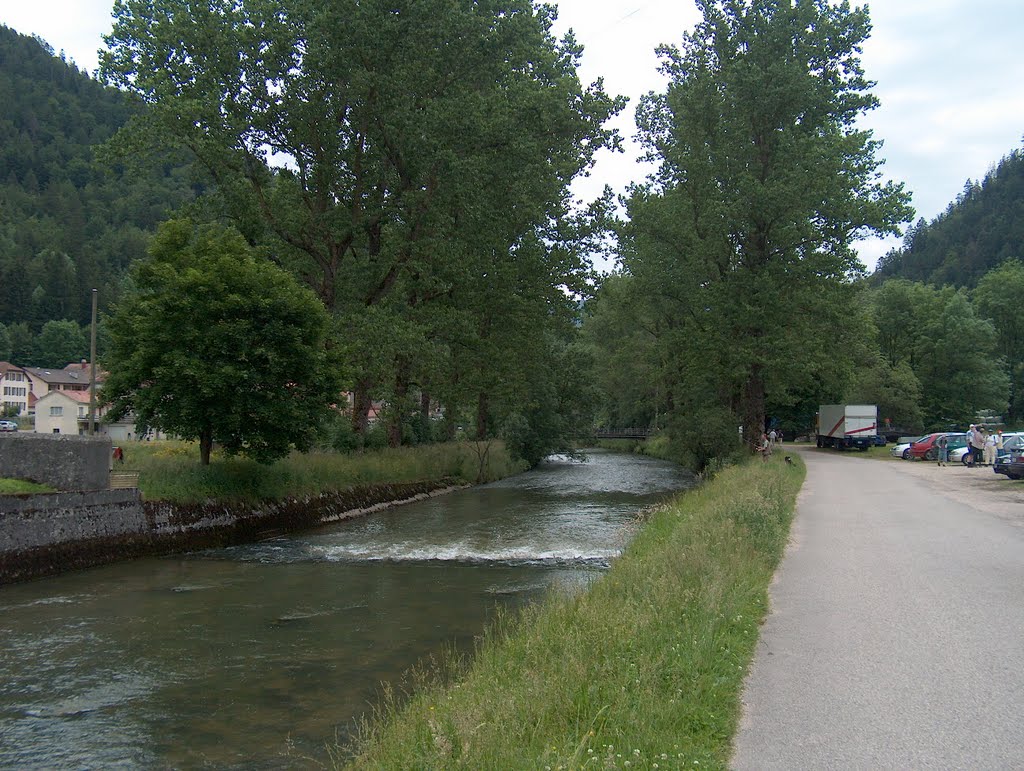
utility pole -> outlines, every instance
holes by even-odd
[[[96,331],[97,325],[97,299],[98,291],[94,288],[92,292],[91,324],[90,347],[90,391],[88,435],[93,437],[95,430],[96,406],[96,341],[97,335]]]

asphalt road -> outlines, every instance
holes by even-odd
[[[787,552],[771,590],[771,608],[746,685],[743,715],[732,764],[738,769],[1024,769],[1024,482],[1012,482],[985,469],[939,468],[933,464],[878,461],[810,448],[800,451],[808,467]]]

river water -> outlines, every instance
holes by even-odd
[[[517,477],[257,544],[108,566],[0,589],[0,768],[302,768],[329,762],[328,745],[348,740],[356,720],[379,698],[381,682],[398,683],[409,668],[450,645],[467,650],[498,607],[517,607],[556,587],[573,590],[597,578],[629,539],[635,511],[693,483],[690,475],[670,464],[640,456],[590,451],[586,463],[554,458]]]

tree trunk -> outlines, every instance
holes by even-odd
[[[455,441],[457,435],[456,412],[454,405],[447,402],[444,406],[444,412],[445,434],[448,441]]]
[[[206,466],[210,465],[211,455],[213,443],[212,434],[212,429],[208,427],[201,430],[200,438],[200,445],[201,465]]]
[[[368,384],[364,381],[359,381],[355,387],[353,395],[352,428],[356,435],[364,440],[368,431],[368,418],[370,409],[372,405]]]
[[[426,391],[422,391],[420,397],[420,419],[422,431],[422,435],[421,440],[432,442],[434,438],[431,429],[430,409],[431,399],[430,394]]]
[[[393,399],[388,421],[388,447],[395,448],[401,446],[403,422],[409,387],[408,364],[403,358],[397,363]]]
[[[476,441],[484,441],[487,437],[487,426],[489,407],[489,395],[485,392],[478,393],[478,400],[476,422]]]
[[[743,389],[742,400],[742,415],[744,431],[744,440],[750,450],[754,451],[759,445],[760,439],[765,427],[765,387],[763,370],[761,364],[753,364]]]

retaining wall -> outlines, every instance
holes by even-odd
[[[111,438],[103,436],[80,436],[18,432],[0,433],[0,477],[27,480],[47,485],[61,491],[84,490],[104,490],[108,488],[112,448]]]
[[[138,557],[225,546],[254,541],[376,511],[387,507],[444,493],[458,487],[450,479],[427,482],[369,485],[342,491],[260,503],[232,505],[212,502],[190,505],[140,501],[137,489],[84,493],[0,496],[0,584]]]

